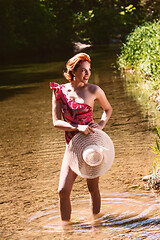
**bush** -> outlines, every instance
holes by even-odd
[[[159,80],[160,76],[160,21],[154,21],[153,23],[149,22],[144,24],[144,25],[137,27],[135,29],[127,38],[126,43],[124,43],[121,49],[121,54],[118,58],[119,69],[123,70],[130,69],[134,70],[140,75],[141,79],[145,80],[149,80],[154,90],[158,89],[160,86]]]
[[[155,139],[155,143],[154,143],[151,145],[152,151],[157,156],[159,157],[154,161],[153,166],[153,172],[147,180],[147,187],[148,185],[149,189],[158,190],[159,193],[160,189],[160,128],[157,127],[156,130],[156,132],[158,139]]]

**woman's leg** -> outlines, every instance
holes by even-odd
[[[93,216],[94,216],[100,212],[101,204],[101,198],[99,188],[99,176],[98,178],[92,179],[87,179],[88,190],[89,190],[91,198],[91,207]]]
[[[59,185],[59,189],[58,189],[60,201],[60,207],[61,219],[64,221],[69,221],[71,217],[71,210],[70,195],[72,188],[74,182],[77,176],[70,168],[67,159],[63,159],[63,161],[61,169]]]

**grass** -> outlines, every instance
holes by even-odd
[[[147,84],[149,89],[150,88],[153,92],[160,88],[160,80],[159,82],[160,76],[160,21],[155,21],[153,22],[148,22],[140,26],[136,27],[134,31],[127,37],[126,42],[122,45],[121,52],[120,56],[119,56],[117,61],[119,66],[119,69],[126,74],[135,72],[138,77],[140,82]]]
[[[157,157],[153,163],[153,172],[150,176],[147,181],[147,187],[149,187],[149,189],[152,189],[157,191],[160,192],[160,128],[156,128],[156,133],[158,137],[159,138],[154,140],[156,141],[150,146],[152,150],[151,151],[155,154],[156,154]]]

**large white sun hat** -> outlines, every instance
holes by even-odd
[[[114,145],[110,137],[104,131],[94,128],[95,133],[92,133],[92,132],[87,135],[84,134],[79,132],[73,137],[69,143],[69,144],[65,153],[66,156],[69,160],[70,167],[74,173],[75,172],[78,175],[84,178],[92,179],[100,176],[107,172],[111,167],[113,163],[115,155],[114,146]]]

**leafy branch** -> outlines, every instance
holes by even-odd
[[[155,168],[160,167],[160,158],[159,160],[160,154],[160,128],[156,127],[156,133],[158,137],[158,139],[155,139],[155,143],[154,143],[151,145],[149,146],[152,148],[151,152],[152,152],[158,156],[158,159],[155,159],[159,162],[153,164],[154,166],[153,167]]]

